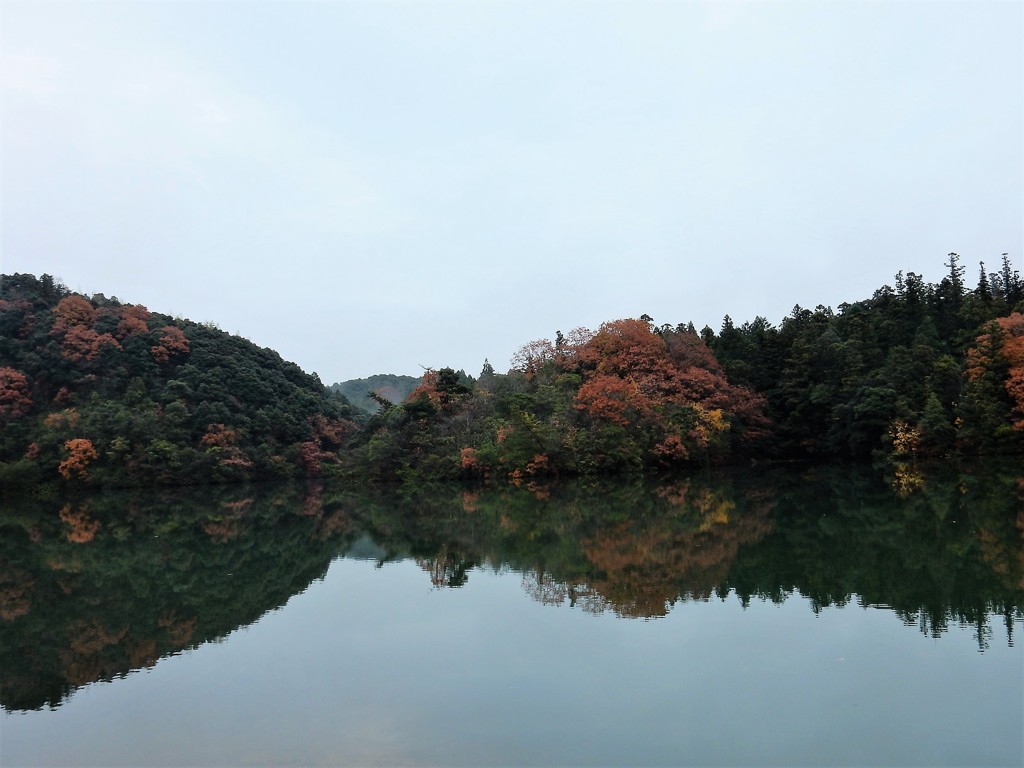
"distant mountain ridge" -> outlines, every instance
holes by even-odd
[[[356,408],[368,414],[374,414],[381,408],[380,403],[371,397],[369,393],[374,393],[394,404],[401,403],[422,381],[422,377],[391,374],[378,374],[365,378],[348,380],[330,385],[327,389],[342,395]]]

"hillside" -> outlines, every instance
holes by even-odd
[[[761,317],[737,327],[727,315],[718,334],[707,326],[699,333],[690,325],[656,325],[650,317],[607,321],[595,331],[582,328],[525,344],[507,375],[485,370],[477,381],[466,383],[450,368],[429,373],[407,400],[374,416],[354,439],[350,456],[364,473],[387,477],[510,477],[518,482],[551,475],[673,469],[757,460],[861,461],[882,458],[896,461],[1019,452],[1024,448],[1024,283],[1005,255],[1000,270],[988,274],[982,264],[976,288],[968,288],[958,254],[949,254],[948,274],[932,285],[915,273],[896,274],[895,286],[882,286],[869,299],[811,310],[797,306],[777,327]]]
[[[367,378],[355,379],[330,385],[329,389],[343,396],[356,408],[368,414],[376,413],[381,407],[380,401],[370,396],[370,392],[391,403],[401,403],[423,379],[410,376],[391,374],[377,374]]]
[[[316,475],[338,463],[338,452],[356,427],[354,410],[344,398],[325,389],[321,382],[275,352],[211,327],[97,295],[90,298],[74,294],[48,276],[14,274],[0,279],[0,485],[34,485],[40,483],[83,485],[188,484]]]
[[[545,476],[673,469],[757,460],[857,461],[879,457],[896,461],[1019,452],[1024,448],[1024,283],[1005,255],[999,272],[981,270],[976,288],[967,288],[958,255],[950,253],[947,275],[935,285],[910,272],[863,300],[810,310],[798,306],[776,327],[762,317],[737,327],[727,315],[719,332],[686,324],[657,326],[650,318],[609,320],[594,331],[581,328],[524,345],[504,375],[486,364],[478,379],[449,368],[427,371],[422,378],[382,375],[328,387],[276,353],[211,327],[110,299],[73,294],[47,276],[11,275],[0,283],[0,486],[184,484],[337,474],[382,479],[509,478],[517,482]]]

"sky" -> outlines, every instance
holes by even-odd
[[[526,342],[617,319],[650,315],[658,325],[691,322],[718,330],[726,313],[739,325],[760,316],[777,325],[797,305],[812,308],[868,298],[902,271],[941,281],[949,252],[957,252],[973,287],[982,261],[994,272],[1004,252],[1020,269],[1024,223],[1024,5],[1016,1],[621,2],[453,0],[447,2],[183,0],[0,0],[0,273],[51,274],[85,296],[97,293],[218,327],[275,350],[327,384],[382,373],[414,375],[446,365],[477,376],[486,358],[500,372]]]

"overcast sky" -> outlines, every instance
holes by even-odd
[[[209,322],[275,350],[328,383],[380,373],[418,374],[447,365],[477,375],[486,357],[501,372],[525,342],[646,312],[660,323],[720,326],[726,313],[739,325],[760,315],[777,325],[794,307],[865,299],[902,269],[940,281],[948,252],[959,252],[973,287],[981,259],[994,272],[1004,251],[1020,267],[1024,213],[1024,4],[1018,1],[920,2],[273,2],[0,0],[2,272],[52,273],[78,292],[105,294],[161,312]]]

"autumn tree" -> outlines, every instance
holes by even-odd
[[[145,306],[139,305],[126,305],[120,308],[120,320],[117,326],[116,336],[123,341],[126,337],[149,332],[148,321],[151,314]]]
[[[714,355],[702,339],[688,328],[675,330],[664,328],[655,334],[645,321],[627,320],[604,324],[578,355],[585,369],[593,368],[576,399],[592,414],[597,406],[622,423],[626,412],[631,411],[652,430],[656,440],[656,452],[662,459],[714,453],[717,442],[724,451],[728,433],[735,432],[737,439],[746,440],[760,435],[765,424],[762,398],[744,388],[730,385]],[[588,397],[590,388],[596,388],[602,397]]]
[[[435,408],[442,411],[448,411],[454,408],[470,393],[470,389],[462,380],[459,374],[449,367],[438,370],[431,369],[426,371],[420,383],[407,397],[407,402],[415,402],[421,400],[426,400]]]
[[[530,342],[520,348],[512,358],[512,365],[514,369],[520,371],[529,379],[536,375],[544,365],[554,360],[555,354],[555,348],[549,340],[542,339]]]
[[[96,310],[86,298],[76,294],[62,298],[53,311],[54,315],[53,332],[58,333],[75,326],[90,327],[96,316]]]
[[[187,355],[190,350],[190,345],[181,328],[173,325],[167,325],[160,329],[160,337],[158,343],[151,347],[151,353],[154,359],[160,362],[165,363],[176,357]]]
[[[28,380],[24,373],[9,367],[0,367],[0,422],[20,417],[25,414],[31,409],[33,402],[30,396]]]
[[[978,437],[1009,428],[1024,432],[1024,314],[1017,312],[990,322],[976,339],[967,356],[968,387],[964,407],[970,421],[977,422],[969,425]]]
[[[77,325],[69,328],[64,335],[62,353],[65,358],[73,362],[91,362],[96,360],[106,345],[119,351],[122,347],[115,337],[108,333],[101,334],[87,327]]]
[[[558,457],[554,465],[587,471],[652,464],[663,465],[728,456],[735,449],[764,434],[763,399],[749,390],[731,384],[706,343],[690,325],[654,327],[649,319],[623,319],[605,323],[595,332],[576,330],[568,337],[559,334],[555,345],[540,339],[522,348],[513,361],[520,367],[512,372],[524,377],[530,397],[520,396],[522,406],[510,408],[508,420],[501,427],[500,453],[508,457],[508,446],[518,446],[516,466],[537,465],[535,455]],[[549,427],[559,443],[554,447],[544,431]],[[529,436],[536,436],[534,453],[529,453]]]
[[[89,479],[87,468],[89,464],[98,458],[98,454],[91,440],[84,438],[76,438],[65,441],[64,446],[66,457],[59,463],[58,470],[61,476],[66,480],[78,479],[84,481]]]
[[[1005,389],[1010,396],[1014,415],[1016,419],[1012,427],[1017,430],[1024,430],[1024,314],[1017,312],[1005,318],[1001,318],[996,321],[1003,331],[1003,343],[1001,352],[1008,368]]]
[[[236,472],[250,468],[252,464],[251,459],[239,445],[239,438],[236,431],[221,424],[211,424],[200,440],[200,444],[207,454],[216,458],[217,466],[223,469]]]

